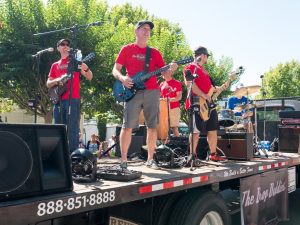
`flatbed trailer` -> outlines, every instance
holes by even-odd
[[[220,215],[221,221],[215,225],[224,224],[230,224],[230,212],[238,211],[240,207],[238,203],[231,207],[216,193],[226,190],[239,190],[239,179],[270,171],[275,171],[282,168],[295,167],[297,172],[300,161],[300,156],[295,153],[283,153],[282,155],[265,159],[257,158],[247,161],[239,161],[229,160],[223,163],[217,163],[213,165],[208,164],[200,167],[192,171],[188,168],[155,170],[145,167],[142,162],[130,163],[129,169],[138,171],[142,171],[142,178],[126,182],[101,180],[91,183],[74,183],[74,190],[68,192],[30,197],[22,199],[4,201],[0,202],[0,225],[25,225],[40,224],[38,225],[57,224],[79,225],[86,224],[150,224],[169,224],[170,219],[171,215],[178,214],[177,222],[170,222],[174,224],[183,224],[180,221],[180,213],[190,213],[188,209],[195,210],[192,204],[192,199],[188,200],[183,199],[192,192],[197,192],[189,198],[198,198],[198,194],[209,205],[210,201],[214,204],[219,205],[223,210],[225,215]],[[98,161],[98,166],[105,165],[106,159]],[[185,210],[177,210],[179,202]],[[207,213],[211,209],[207,208],[204,212],[199,209],[203,214]],[[213,203],[216,199],[218,203]],[[202,204],[204,209],[206,204]],[[121,218],[125,220],[116,219]]]

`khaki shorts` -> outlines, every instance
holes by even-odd
[[[123,124],[122,127],[125,128],[138,128],[139,126],[139,117],[142,109],[144,113],[145,123],[148,128],[152,128],[154,129],[156,128],[159,121],[159,107],[160,103],[159,101],[160,97],[160,93],[158,89],[154,89],[156,90],[144,90],[138,91],[134,97],[130,100],[124,104]]]
[[[180,114],[181,112],[179,107],[171,109],[170,110],[170,127],[178,127],[179,125],[180,118]]]

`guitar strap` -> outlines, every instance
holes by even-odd
[[[150,65],[150,61],[151,49],[148,45],[146,51],[145,64],[144,72],[147,73],[149,72]]]

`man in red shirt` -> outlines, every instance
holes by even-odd
[[[80,73],[88,80],[92,80],[92,72],[85,63],[82,63],[80,72],[73,72],[73,79],[71,105],[70,119],[69,136],[68,135],[70,152],[72,152],[79,147],[79,136],[80,128],[79,130],[80,112]],[[52,64],[48,77],[47,83],[47,87],[50,88],[58,85],[62,85],[62,80],[66,75],[69,62],[70,39],[62,39],[57,42],[57,49],[60,54],[60,60]],[[68,112],[69,106],[70,84],[70,80],[68,80],[66,84],[66,91],[60,98],[60,103],[54,105],[53,111],[54,121],[55,124],[63,124],[68,125]]]
[[[142,108],[144,112],[145,121],[147,128],[147,135],[148,157],[146,164],[146,166],[154,169],[159,169],[154,159],[153,161],[153,156],[156,146],[157,134],[156,127],[158,122],[159,112],[159,87],[155,76],[153,76],[145,82],[146,89],[137,92],[135,96],[129,101],[124,104],[124,112],[122,129],[120,135],[121,161],[120,167],[123,169],[127,169],[127,155],[129,146],[131,142],[132,129],[138,127],[139,123],[139,115]],[[112,73],[116,79],[123,83],[122,84],[128,88],[132,88],[133,84],[131,77],[137,73],[143,71],[145,67],[146,51],[150,35],[154,25],[151,21],[144,20],[138,22],[135,29],[136,41],[133,43],[123,46],[115,62]],[[149,72],[162,67],[166,65],[160,52],[156,48],[151,48]],[[175,71],[178,66],[174,63],[170,63],[170,70]],[[122,68],[125,67],[126,71],[125,75],[122,74]]]
[[[199,105],[199,95],[205,99],[210,102],[212,97],[208,95],[208,93],[212,87],[215,92],[220,91],[220,87],[214,86],[210,76],[207,71],[202,66],[207,63],[208,58],[210,55],[205,47],[199,46],[194,51],[194,55],[195,61],[185,66],[184,71],[184,77],[187,87],[189,87],[192,79],[195,79],[192,88],[192,96],[193,102],[191,103],[189,98],[186,99],[186,109],[190,109],[190,106],[193,104]],[[197,152],[196,151],[199,139],[200,130],[205,129],[207,132],[207,140],[210,148],[210,152],[209,159],[213,161],[223,161],[225,158],[218,155],[216,151],[217,145],[217,130],[219,129],[218,120],[218,116],[215,108],[211,110],[209,121],[202,122],[198,111],[194,113],[192,126],[193,128],[193,138],[190,132],[190,149],[193,149],[190,152],[191,156],[196,156]],[[196,73],[197,77],[193,75]],[[192,138],[194,143],[192,145]]]
[[[166,80],[160,84],[160,93],[162,98],[165,99],[169,98],[170,105],[169,106],[170,127],[172,128],[174,136],[177,137],[179,136],[178,125],[179,127],[180,115],[180,105],[179,101],[181,100],[182,96],[182,85],[180,81],[174,79],[171,71],[167,71],[164,73],[162,73],[163,77]]]

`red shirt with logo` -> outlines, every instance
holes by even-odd
[[[52,64],[48,77],[50,77],[53,79],[54,79],[58,78],[67,73],[67,71],[69,59],[68,58],[66,59],[62,59]],[[78,72],[74,72],[73,81],[72,99],[73,98],[80,98],[80,73]],[[70,91],[70,80],[68,80],[66,84],[67,90],[62,96],[61,99],[64,100],[68,100]]]
[[[203,93],[208,94],[209,91],[212,86],[212,82],[211,81],[210,76],[206,70],[201,66],[194,62],[185,66],[184,71],[184,76],[186,73],[186,71],[190,71],[192,75],[193,74],[197,74],[198,76],[198,77],[194,79],[194,82],[199,88]],[[191,99],[187,98],[185,107],[187,110],[190,106],[191,105],[190,100]],[[194,96],[197,94],[193,93],[193,97]]]
[[[177,92],[183,91],[182,90],[182,85],[180,81],[174,79],[170,79],[172,80],[162,82],[160,85],[160,92],[162,97],[165,98],[170,97],[168,98],[173,98],[177,96]],[[177,101],[175,102],[170,102],[170,109],[171,109],[175,108],[180,107],[180,103]]]
[[[120,52],[116,60],[116,63],[120,64],[126,68],[126,73],[131,77],[138,73],[139,72],[141,72],[145,70],[145,65],[146,49],[148,48],[140,48],[137,44],[133,43],[123,46],[123,47],[120,51]],[[149,71],[150,72],[151,72],[164,66],[165,66],[165,63],[160,52],[156,49],[155,48],[151,48],[150,64]],[[145,82],[146,89],[151,90],[160,88],[159,87],[157,81],[156,76],[154,75]]]

